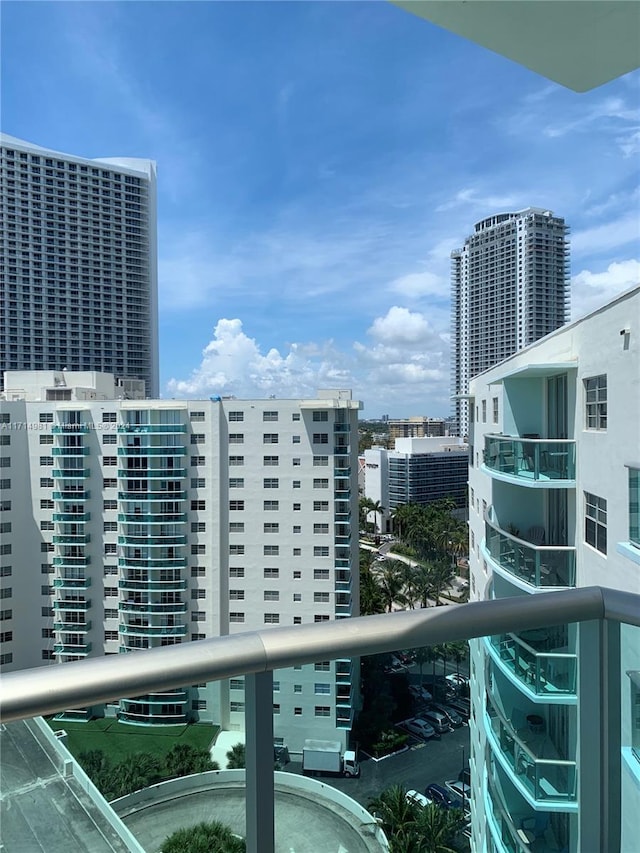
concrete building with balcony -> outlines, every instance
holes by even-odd
[[[549,591],[597,585],[635,593],[639,592],[640,545],[638,494],[640,475],[640,288],[636,288],[582,319],[555,332],[475,378],[470,384],[470,404],[473,408],[469,486],[471,601],[537,596],[542,609]],[[602,797],[611,796],[621,805],[621,851],[637,850],[637,816],[640,811],[640,648],[626,626],[607,640],[607,651],[599,655],[591,625],[563,623],[540,629],[503,632],[472,642],[473,715],[471,765],[474,790],[473,850],[519,853],[608,849],[599,845],[593,821]],[[594,724],[600,713],[612,721],[622,715],[619,742],[612,725],[608,767],[600,766]],[[609,691],[603,684],[602,671],[607,655],[620,656],[620,678]]]
[[[531,207],[521,211],[504,213],[487,217],[475,224],[474,231],[465,241],[463,248],[454,250],[451,255],[451,340],[452,344],[451,391],[454,402],[454,434],[466,437],[469,433],[469,414],[466,396],[471,378],[486,370],[564,324],[569,319],[569,266],[568,227],[563,219],[542,208]]]
[[[7,388],[32,388],[20,398],[0,401],[0,524],[1,667],[5,671],[171,645],[254,630],[265,626],[302,624],[346,618],[358,613],[357,535],[352,536],[352,519],[357,520],[357,404],[346,390],[321,391],[314,400],[258,400],[214,399],[202,401],[108,399],[98,391],[108,386],[104,375],[89,394],[90,375],[65,373],[66,401],[51,400],[47,394],[51,377],[47,371],[30,378],[7,376]],[[358,664],[346,659],[316,662],[275,679],[273,703],[277,735],[294,751],[310,736],[347,741],[358,700]],[[196,719],[213,720],[229,731],[244,729],[244,680],[239,679],[126,698],[109,706],[72,712],[77,717],[105,713],[134,724],[177,724]]]
[[[144,379],[149,397],[159,396],[156,216],[156,169],[154,161],[134,158],[89,159],[55,151],[1,133],[0,138],[0,208],[4,216],[0,239],[3,267],[0,271],[0,371],[68,370],[109,372],[125,379]]]
[[[446,498],[454,499],[458,508],[462,509],[466,506],[468,471],[468,446],[455,437],[396,439],[394,451],[379,447],[368,448],[364,454],[364,495],[374,501],[378,501],[384,508],[382,519],[378,518],[382,532],[390,530],[393,510],[398,506],[408,504],[424,505]]]
[[[415,416],[405,419],[388,419],[389,439],[394,440],[400,438],[418,438],[444,436],[446,433],[445,420],[441,418],[432,418],[421,416]]]

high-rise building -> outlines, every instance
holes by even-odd
[[[104,371],[126,379],[144,379],[148,397],[159,396],[156,218],[156,174],[154,161],[122,158],[88,159],[52,151],[3,134],[0,138],[1,207],[3,215],[0,244],[3,268],[0,272],[0,377],[4,370],[37,370]]]
[[[637,593],[640,562],[640,439],[639,287],[579,321],[559,330],[471,381],[470,393],[482,414],[472,425],[469,508],[471,600],[483,600],[536,596],[543,611],[547,592],[596,585]],[[640,649],[636,629],[623,625],[601,640],[597,623],[563,623],[543,628],[505,631],[471,642],[472,703],[471,752],[474,812],[472,849],[498,851],[578,851],[615,849],[597,840],[598,803],[609,794],[621,814],[622,850],[636,850],[640,795]],[[598,718],[611,737],[605,766],[601,766],[594,727]],[[612,827],[620,818],[611,813]]]
[[[441,418],[433,418],[422,416],[413,416],[406,419],[388,419],[389,439],[392,440],[399,438],[417,438],[445,436],[445,421]]]
[[[561,326],[569,319],[569,263],[568,228],[563,219],[544,209],[528,208],[519,212],[494,215],[477,222],[473,234],[466,239],[463,248],[452,251],[451,393],[454,399],[455,435],[468,436],[471,416],[466,398],[470,379]]]
[[[150,648],[276,626],[322,622],[358,615],[358,574],[357,505],[357,404],[347,391],[323,391],[313,400],[118,400],[87,394],[89,375],[64,374],[69,396],[63,403],[48,398],[49,386],[58,387],[50,373],[8,375],[6,399],[0,403],[1,498],[0,607],[3,671]],[[356,661],[317,662],[278,674],[274,706],[276,734],[297,751],[307,736],[347,741],[357,703],[359,679]],[[243,678],[122,700],[105,711],[124,721],[143,724],[182,723],[194,719],[213,720],[228,731],[244,728]],[[106,388],[111,377],[97,376],[96,388]],[[26,387],[39,389],[37,394],[21,392]]]

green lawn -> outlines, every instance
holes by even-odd
[[[119,762],[129,755],[139,752],[151,753],[162,759],[176,743],[182,743],[190,745],[198,749],[208,749],[219,730],[219,726],[203,723],[190,725],[158,727],[150,726],[134,726],[120,723],[113,718],[99,718],[84,723],[62,720],[51,720],[47,721],[52,730],[64,729],[68,735],[65,744],[76,758],[82,752],[93,750],[101,750],[115,762]]]

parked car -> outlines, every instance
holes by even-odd
[[[402,724],[406,730],[413,734],[425,739],[435,737],[439,737],[439,735],[430,723],[421,718],[413,718],[408,720],[407,720]]]
[[[457,673],[453,673],[446,676],[447,681],[448,681],[454,685],[464,685],[469,683],[469,677]]]
[[[440,712],[446,717],[451,725],[457,728],[462,726],[465,722],[460,714],[451,706],[439,703],[432,703],[431,708]]]
[[[465,783],[458,780],[453,780],[445,782],[445,787],[455,798],[460,800],[465,814],[470,814],[470,804],[471,790],[470,786]]]
[[[413,698],[419,701],[425,702],[429,702],[432,700],[432,696],[426,688],[420,686],[414,685],[409,685],[409,692]]]
[[[431,783],[425,790],[425,796],[429,798],[435,804],[447,809],[458,808],[462,808],[462,803],[451,795],[449,791],[439,784]]]
[[[452,699],[447,702],[447,705],[452,708],[460,714],[464,718],[462,719],[468,720],[470,716],[470,704],[469,700],[462,699],[458,698],[459,699]]]
[[[420,806],[425,807],[431,803],[431,800],[426,797],[419,792],[415,790],[410,790],[406,792],[405,798],[407,802],[415,804]]]
[[[443,734],[452,731],[452,727],[447,718],[441,711],[435,710],[430,710],[422,713],[422,718],[439,734]]]

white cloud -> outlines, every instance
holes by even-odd
[[[489,193],[483,194],[476,188],[470,187],[458,191],[453,198],[448,201],[441,204],[436,208],[436,212],[444,212],[462,206],[485,211],[487,215],[492,212],[498,212],[512,209],[518,205],[518,195],[511,194],[505,195],[498,195]]]
[[[602,225],[576,232],[571,236],[571,248],[572,254],[579,255],[585,258],[592,257],[604,252],[609,252],[613,249],[619,248],[632,243],[636,244],[640,238],[640,223],[636,210],[616,220]]]
[[[606,270],[599,272],[594,272],[585,269],[572,278],[572,318],[576,319],[596,309],[626,290],[640,284],[640,260],[632,259],[621,262],[611,263]]]
[[[426,271],[419,273],[412,273],[393,280],[389,286],[389,290],[405,297],[415,299],[426,296],[431,296],[448,298],[449,294],[449,283],[444,276],[437,275],[431,272]]]
[[[424,315],[418,312],[412,312],[403,307],[393,306],[388,311],[386,315],[375,319],[368,332],[375,340],[389,344],[397,343],[410,344],[420,344],[433,334],[430,324]]]

